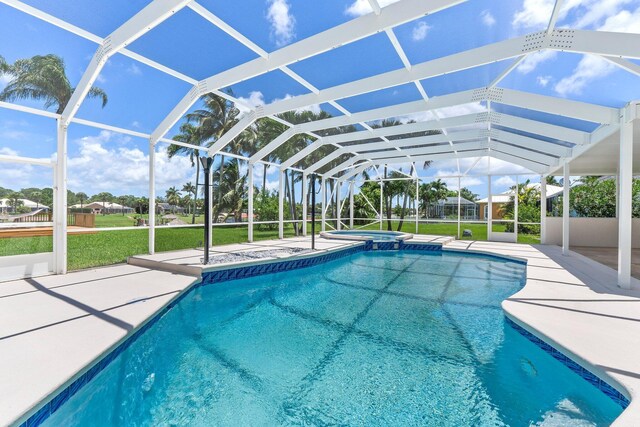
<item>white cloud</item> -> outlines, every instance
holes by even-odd
[[[142,126],[141,125],[139,121],[135,120],[131,123],[131,125],[132,127],[138,129]]]
[[[73,191],[83,191],[91,194],[106,191],[119,194],[139,194],[143,195],[148,193],[148,168],[149,156],[137,148],[128,148],[125,144],[131,139],[108,131],[102,131],[96,136],[87,136],[75,141],[79,146],[79,154],[69,157],[68,164],[68,176],[69,188]],[[164,190],[171,186],[182,186],[185,182],[194,180],[195,170],[186,156],[175,156],[169,159],[166,153],[166,145],[158,146],[156,154],[156,183],[158,194],[162,195]]]
[[[514,15],[512,24],[515,29],[520,28],[532,30],[538,30],[546,28],[549,22],[556,0],[524,0],[521,10],[517,11]],[[602,0],[566,0],[560,9],[558,22],[564,19],[570,11],[581,5],[587,7],[591,4]]]
[[[496,24],[496,20],[489,10],[484,10],[480,15],[483,24],[488,27],[492,27]]]
[[[577,26],[585,26],[605,20],[603,25],[596,29],[604,31],[640,33],[640,6],[635,11],[619,10],[629,0],[598,0],[578,22]],[[564,96],[581,93],[592,81],[606,77],[616,70],[616,66],[600,57],[585,54],[581,60],[570,75],[560,80],[554,88],[559,95]]]
[[[584,28],[601,25],[605,21],[620,14],[626,4],[630,3],[630,0],[589,0],[583,5],[584,11],[579,18],[572,26],[576,28]],[[607,31],[618,31],[612,28]]]
[[[290,4],[285,0],[269,0],[269,6],[267,12],[267,18],[271,26],[271,33],[275,40],[276,45],[282,46],[290,42],[295,36],[295,19],[290,12]]]
[[[580,94],[585,87],[592,81],[596,79],[602,78],[613,72],[617,68],[613,64],[600,57],[589,55],[585,55],[578,64],[571,75],[562,79],[555,85],[554,89],[560,96],[567,96],[573,94]]]
[[[247,105],[238,104],[234,105],[239,109],[241,116],[247,113],[251,110],[246,106],[249,106],[254,108],[261,105],[265,105],[264,97],[263,93],[259,91],[253,91],[249,93],[249,98],[243,97],[237,97],[242,103]]]
[[[101,72],[97,77],[96,80],[97,83],[101,84],[105,84],[107,81],[107,80]]]
[[[250,111],[247,107],[250,106],[254,108],[265,104],[264,94],[260,91],[253,91],[249,93],[249,97],[238,97],[239,100],[243,102],[246,106],[239,104],[235,106],[240,110],[241,115],[245,114]],[[320,113],[321,109],[319,104],[314,104],[309,106],[299,108],[295,110],[297,112],[310,111],[316,114]],[[286,94],[283,98],[276,98],[271,102],[273,103],[295,97],[290,94]]]
[[[527,74],[531,72],[536,69],[538,65],[544,62],[556,57],[557,53],[558,52],[550,50],[546,50],[527,55],[523,61],[518,65],[517,70],[519,72],[522,74]]]
[[[18,156],[18,152],[8,147],[0,147],[0,153],[1,155],[14,156]]]
[[[419,21],[421,22],[416,23],[412,31],[412,39],[415,41],[420,41],[425,39],[431,27],[427,25],[424,21]]]
[[[634,11],[621,10],[618,14],[608,17],[600,30],[606,31],[619,32],[640,33],[640,6]]]
[[[537,84],[543,87],[547,87],[547,86],[552,79],[553,79],[552,76],[548,75],[544,76],[538,76],[536,79]]]
[[[142,75],[142,71],[139,66],[135,63],[131,63],[131,65],[125,70],[130,74],[140,76],[138,75]]]
[[[344,13],[351,16],[359,16],[364,15],[373,11],[368,0],[355,0],[352,4],[347,7]],[[383,7],[396,2],[400,0],[378,0],[379,7]]]
[[[298,113],[302,112],[309,111],[315,114],[319,114],[321,111],[320,105],[318,104],[314,104],[296,109],[294,110]],[[288,94],[287,94],[282,98],[277,98],[273,100],[273,103],[280,101],[287,100],[292,98],[295,96]]]
[[[516,181],[510,176],[502,176],[497,179],[491,182],[493,186],[494,184],[499,187],[510,187],[515,185]],[[494,173],[493,169],[491,173]],[[493,162],[493,158],[492,161]]]

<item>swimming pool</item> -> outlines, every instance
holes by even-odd
[[[522,287],[525,265],[496,259],[443,252],[362,252],[310,268],[196,287],[45,421],[45,425],[139,425],[311,425],[328,424],[367,425],[527,425],[545,423],[556,425],[609,425],[622,411],[611,399],[520,334],[506,322],[499,303]]]
[[[411,239],[414,236],[408,233],[389,231],[356,230],[340,230],[338,231],[328,231],[320,233],[322,237],[332,239],[342,239],[371,240],[377,242],[381,242],[405,240]]]

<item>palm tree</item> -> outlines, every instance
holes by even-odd
[[[238,221],[240,215],[246,199],[247,191],[247,175],[240,175],[239,159],[231,159],[223,170],[224,175],[219,177],[220,169],[213,173],[214,183],[214,190],[223,195],[220,200],[213,205],[213,218],[218,218],[223,209],[228,210],[228,215],[233,217],[234,221]]]
[[[83,205],[84,201],[88,199],[88,195],[82,192],[78,192],[80,193],[76,193],[76,198],[80,200],[81,210],[83,207]]]
[[[224,98],[212,93],[209,93],[200,98],[204,105],[204,107],[186,115],[187,121],[191,123],[197,123],[199,133],[208,146],[212,145],[223,135],[237,123],[240,112],[233,104]],[[225,157],[221,151],[218,177],[224,175]],[[221,203],[222,193],[218,194],[218,203]]]
[[[175,209],[175,205],[176,207],[180,202],[180,193],[174,186],[169,188],[166,192],[166,197],[167,203],[169,203],[172,207],[172,209]]]
[[[192,224],[195,224],[195,218],[197,198],[199,182],[200,168],[200,163],[198,159],[200,155],[200,150],[192,148],[175,145],[170,145],[167,149],[168,158],[170,158],[178,154],[187,154],[191,162],[191,165],[196,167],[195,191],[194,193],[192,219]],[[172,138],[174,140],[196,146],[201,146],[204,141],[199,127],[187,122],[182,124],[180,128],[180,133]]]
[[[194,223],[195,217],[195,203],[197,191],[197,186],[194,185],[190,182],[188,182],[183,186],[182,191],[187,193],[187,197],[188,197],[192,194],[194,195],[193,201],[189,198],[189,202],[184,202],[189,204],[193,203],[193,212],[192,223]]]
[[[124,208],[128,198],[127,196],[120,196],[117,198],[119,203],[121,206],[121,211],[123,217],[124,215]]]
[[[41,196],[43,194],[39,191],[33,191],[31,194],[31,196],[34,200],[36,203],[36,209],[39,209],[39,205]]]
[[[7,200],[7,205],[13,208],[13,214],[17,213],[17,211],[18,207],[23,205],[23,200],[22,202],[23,195],[19,192],[12,192],[7,196],[8,202]]]
[[[7,74],[12,78],[0,94],[0,101],[14,101],[20,99],[26,99],[43,100],[45,109],[53,107],[57,114],[62,114],[75,89],[70,83],[65,71],[65,65],[63,59],[56,55],[50,54],[42,56],[37,55],[27,59],[20,59],[10,66],[4,59],[0,59],[0,72]],[[107,103],[108,99],[106,93],[98,87],[92,87],[86,97],[101,99],[103,108]]]

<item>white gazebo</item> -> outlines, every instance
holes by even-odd
[[[271,52],[265,51],[196,1],[184,0],[154,0],[107,36],[103,38],[17,0],[0,0],[21,11],[95,43],[97,49],[64,111],[60,114],[2,102],[0,106],[57,120],[57,162],[1,155],[0,160],[48,166],[54,169],[54,272],[67,272],[67,130],[70,125],[79,124],[149,139],[149,194],[150,208],[149,253],[155,252],[155,146],[161,143],[203,149],[170,139],[167,133],[204,94],[214,93],[242,107],[247,113],[208,149],[207,156],[215,156],[243,131],[258,119],[268,117],[287,126],[287,130],[250,157],[224,151],[224,155],[248,162],[248,240],[253,241],[253,214],[254,164],[268,163],[278,167],[280,174],[279,235],[284,237],[284,170],[291,170],[302,174],[302,200],[306,200],[310,177],[317,174],[321,182],[322,219],[324,228],[327,199],[327,184],[331,179],[338,199],[342,185],[349,185],[350,195],[354,192],[354,177],[365,170],[382,166],[413,164],[409,178],[419,182],[415,165],[439,159],[489,158],[488,181],[491,195],[491,158],[509,162],[524,168],[541,177],[562,173],[565,179],[562,242],[565,253],[569,252],[570,236],[568,185],[570,174],[610,174],[618,177],[618,282],[621,287],[629,288],[632,239],[632,175],[640,171],[639,103],[631,99],[622,109],[525,92],[501,87],[502,80],[530,55],[549,50],[599,56],[633,74],[640,75],[640,66],[630,60],[640,59],[640,35],[555,27],[562,1],[557,0],[545,30],[513,38],[416,64],[410,62],[394,32],[396,26],[460,5],[464,0],[402,0],[382,8],[376,0],[369,0],[372,12]],[[124,55],[190,84],[191,88],[150,134],[77,118],[76,113],[108,59],[115,55]],[[128,45],[184,8],[188,8],[254,52],[256,58],[199,81],[128,49]],[[395,70],[320,90],[288,67],[294,63],[380,33],[387,36],[405,67]],[[308,89],[308,93],[257,107],[250,106],[221,90],[231,85],[272,71],[280,70]],[[422,84],[424,80],[501,61],[510,61],[502,73],[486,86],[430,97]],[[343,107],[339,100],[406,84],[414,84],[424,99],[353,113]],[[595,125],[595,131],[589,132],[495,111],[495,104],[510,106],[583,121]],[[277,114],[327,102],[341,112],[342,116],[296,125],[283,121]],[[316,140],[279,165],[266,162],[267,155],[297,134],[307,134]],[[367,122],[429,111],[433,116],[431,120],[385,128],[372,128]],[[326,144],[336,147],[335,151],[307,167],[296,167],[307,156]],[[473,103],[483,106],[479,112],[443,117],[440,110]],[[322,136],[316,131],[350,124],[359,125],[365,130],[331,136]],[[391,137],[429,130],[440,131],[438,135],[395,138]],[[542,179],[541,211],[546,212],[545,184]],[[542,215],[542,242],[546,239],[546,218]],[[467,173],[459,169],[453,178],[461,179]],[[303,203],[303,218],[307,218],[307,205]]]

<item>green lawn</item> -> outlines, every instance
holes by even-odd
[[[147,253],[148,249],[148,228],[129,230],[104,231],[93,234],[73,234],[68,236],[68,248],[69,270],[75,270],[124,262],[128,256]],[[202,247],[203,235],[203,228],[156,228],[156,248],[158,252]],[[52,251],[52,236],[41,237],[0,239],[0,256],[47,252]],[[214,245],[221,245],[248,241],[247,226],[214,227],[213,238]],[[458,226],[453,223],[420,223],[419,234],[456,235]],[[461,224],[461,230],[468,229],[472,231],[474,240],[486,240],[486,224]],[[278,238],[278,230],[262,230],[256,225],[254,232],[254,240],[264,240]],[[539,243],[539,236],[520,235],[518,241],[521,243]],[[415,222],[405,220],[401,231],[415,233]],[[285,224],[285,237],[291,237],[295,235],[292,225]],[[379,229],[379,224],[366,226],[364,229]],[[392,221],[393,229],[397,229],[397,221]],[[321,228],[318,222],[315,230],[318,234]],[[383,228],[386,230],[386,221]]]
[[[125,227],[130,227],[135,225],[134,217],[138,217],[142,216],[143,218],[148,219],[148,215],[128,214],[123,215],[121,214],[111,214],[107,215],[95,215],[95,222],[96,228]],[[192,220],[192,215],[176,215],[180,219],[190,225]],[[196,224],[204,224],[204,217],[201,215],[196,217]],[[158,220],[161,215],[157,215]]]

